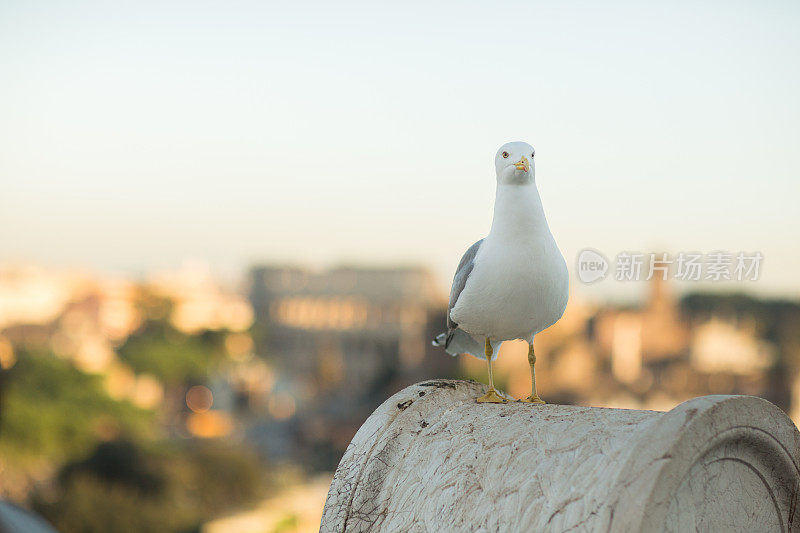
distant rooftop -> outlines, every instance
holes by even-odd
[[[265,265],[254,267],[250,273],[253,293],[263,291],[275,296],[284,294],[324,296],[347,295],[360,295],[374,302],[388,300],[418,300],[435,301],[444,297],[433,275],[429,270],[419,267],[394,267],[388,268],[343,266],[324,271],[314,271],[294,266],[282,266]]]

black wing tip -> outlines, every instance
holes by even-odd
[[[455,328],[445,333],[442,333],[436,336],[432,341],[432,346],[442,347],[446,349],[448,348],[455,334]]]

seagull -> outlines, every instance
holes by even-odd
[[[508,403],[508,399],[497,392],[493,385],[492,365],[503,341],[521,339],[529,343],[528,360],[531,368],[532,394],[520,401],[535,404],[545,403],[536,393],[535,372],[534,336],[557,322],[566,310],[569,283],[566,263],[549,228],[535,181],[534,148],[526,142],[509,142],[500,147],[495,157],[497,183],[493,222],[488,236],[474,243],[462,257],[455,274],[450,294],[447,316],[447,331],[434,338],[433,345],[442,347],[453,356],[464,352],[488,361],[489,391],[476,402],[487,403]]]

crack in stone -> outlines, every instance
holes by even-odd
[[[397,408],[401,410],[404,410],[413,404],[415,402],[412,400],[406,400],[406,401],[398,403]]]

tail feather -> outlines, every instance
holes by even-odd
[[[483,343],[476,340],[469,334],[458,328],[448,332],[442,333],[436,336],[432,342],[433,346],[442,347],[449,355],[456,356],[463,353],[467,353],[481,359],[485,359],[485,347]],[[492,360],[497,358],[498,353],[501,342],[492,342],[493,352]]]

